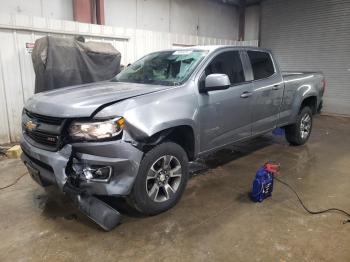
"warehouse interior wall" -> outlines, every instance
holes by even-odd
[[[238,40],[238,10],[236,6],[225,4],[211,0],[123,0],[104,0],[105,8],[105,25],[111,26],[174,33]],[[55,19],[72,21],[74,20],[73,9],[73,0],[14,0],[10,1],[0,0],[1,7],[0,13],[6,14],[35,16]],[[257,40],[259,29],[259,5],[246,7],[245,30],[245,40]]]
[[[55,19],[66,20],[73,21],[73,5],[72,0],[13,0],[9,1],[5,0],[1,0],[0,3],[1,4],[0,13],[6,14],[17,15],[26,15],[44,17]]]
[[[171,18],[170,25],[171,23],[170,31],[174,33],[182,31],[188,34],[193,34],[201,36],[208,35],[212,37],[232,39],[237,40],[238,38],[238,15],[237,8],[233,6],[225,5],[210,1],[194,0],[196,1],[176,0],[171,1]]]
[[[105,25],[146,30],[183,34],[186,34],[238,40],[238,18],[237,9],[235,6],[224,4],[210,0],[126,0],[105,0]],[[8,1],[0,0],[1,7],[0,13],[9,14],[37,16],[63,20],[74,21],[73,10],[73,0],[16,0]]]
[[[259,39],[260,15],[260,5],[254,5],[247,7],[245,10],[245,40],[257,40]]]
[[[131,0],[127,1],[121,0],[105,0],[106,25],[127,27],[165,32],[222,38],[237,39],[238,35],[238,17],[236,6],[226,5],[208,0]]]

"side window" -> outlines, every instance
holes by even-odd
[[[265,52],[257,51],[247,51],[250,60],[253,72],[254,78],[254,80],[258,80],[261,79],[266,78],[274,74],[274,68],[272,60],[270,54]]]
[[[216,73],[225,74],[229,77],[231,84],[235,84],[246,81],[245,80],[245,78],[243,68],[241,61],[240,56],[238,51],[228,51],[220,54],[215,57],[206,68],[205,73],[206,77],[207,75]]]

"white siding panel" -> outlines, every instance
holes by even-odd
[[[33,33],[29,32],[22,32],[21,34],[17,33],[17,48],[20,66],[20,70],[22,78],[22,83],[23,97],[24,101],[28,99],[34,92],[34,87],[33,82],[34,84],[35,78],[34,71],[32,63],[31,54],[29,54],[25,48],[25,44],[24,46],[23,43],[31,43],[35,42],[34,35]],[[38,37],[39,38],[42,36]]]
[[[350,21],[350,1],[346,0],[342,1],[338,0],[316,0],[310,1],[296,0],[292,1],[284,0],[266,0],[262,4],[261,45],[272,49],[277,56],[280,64],[283,70],[318,70],[323,71],[326,77],[327,85],[324,100],[324,111],[330,113],[350,115]]]
[[[0,143],[6,143],[10,141],[10,132],[9,127],[8,110],[7,99],[5,90],[4,73],[3,68],[4,68],[1,49],[0,50],[0,124]]]
[[[20,134],[20,123],[19,123],[24,100],[23,93],[22,82],[22,78],[17,47],[17,41],[18,41],[16,32],[13,32],[9,30],[5,30],[0,32],[0,36],[1,42],[2,47],[0,48],[1,52],[3,79],[5,88],[5,92],[8,118],[9,124],[9,134],[11,141],[18,141]]]

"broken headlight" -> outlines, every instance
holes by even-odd
[[[70,136],[75,140],[96,140],[107,139],[112,138],[118,136],[122,132],[124,125],[124,118],[119,117],[116,118],[98,122],[84,122],[76,121],[72,123],[69,129]]]

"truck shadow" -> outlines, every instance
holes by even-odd
[[[264,148],[273,144],[282,144],[286,143],[284,139],[270,135],[263,135],[255,138],[244,142],[237,143],[229,147],[220,150],[216,152],[194,162],[191,162],[190,167],[190,173],[192,177],[200,174],[204,174],[208,170],[213,169],[226,164],[230,162],[246,156],[256,151]]]

